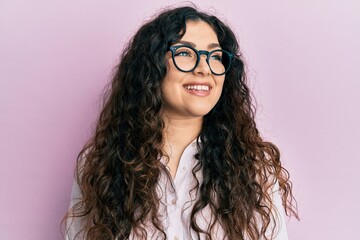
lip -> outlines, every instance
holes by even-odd
[[[197,96],[201,97],[205,97],[209,95],[210,95],[212,88],[211,84],[207,82],[191,82],[183,85],[183,87],[187,93]],[[208,90],[202,89],[197,89],[193,88],[191,89],[187,88],[190,86],[199,86],[203,87],[204,86],[208,88]]]

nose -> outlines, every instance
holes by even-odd
[[[207,56],[205,55],[200,55],[200,57],[199,62],[197,66],[194,70],[194,74],[199,75],[201,75],[206,76],[211,74],[211,71],[209,66],[206,60],[207,60]]]

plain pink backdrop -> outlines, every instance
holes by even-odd
[[[68,207],[75,160],[77,154],[89,136],[98,111],[100,93],[110,77],[124,43],[140,25],[160,8],[177,2],[164,0],[148,1],[90,1],[2,0],[0,7],[0,240],[61,240],[60,220]],[[200,8],[211,12],[226,20],[237,33],[248,64],[249,77],[258,102],[258,124],[264,138],[275,142],[282,151],[282,161],[291,173],[302,221],[289,220],[288,225],[289,237],[293,240],[342,239],[353,240],[360,239],[357,230],[360,212],[360,162],[359,152],[360,118],[360,2],[356,0],[351,1],[319,0],[287,1],[283,0],[261,1],[216,1],[203,0],[195,2]]]

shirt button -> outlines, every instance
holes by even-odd
[[[172,199],[171,203],[174,205],[176,204],[176,199],[174,199],[176,198]]]
[[[184,165],[183,170],[184,171],[188,170],[187,169]]]

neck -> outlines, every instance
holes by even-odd
[[[163,132],[164,140],[164,145],[169,144],[180,146],[187,146],[199,136],[202,127],[203,117],[193,118],[172,118],[167,116],[164,117],[165,127]]]
[[[163,133],[163,140],[164,138],[163,146],[163,150],[165,154],[169,157],[168,159],[167,166],[169,167],[171,176],[175,178],[176,173],[179,162],[182,154],[186,147],[200,135],[203,119],[202,117],[196,118],[172,118],[168,116],[164,116],[165,127]]]

